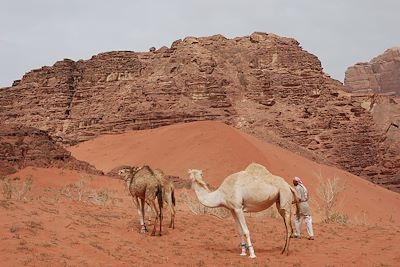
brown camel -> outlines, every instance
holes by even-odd
[[[137,168],[126,168],[119,170],[118,174],[123,177],[133,198],[133,201],[138,210],[141,228],[141,233],[147,232],[147,230],[144,217],[145,215],[144,207],[146,203],[151,207],[156,215],[157,215],[154,224],[153,230],[151,235],[155,235],[157,223],[159,219],[159,234],[161,237],[162,231],[162,213],[163,201],[162,197],[163,193],[163,189],[162,185],[150,167],[145,165],[145,166]],[[158,202],[157,205],[155,199],[157,198]]]
[[[163,187],[163,199],[167,205],[170,212],[170,221],[169,228],[175,229],[175,213],[176,215],[175,208],[175,197],[174,190],[175,192],[175,187],[172,181],[165,175],[163,171],[159,169],[157,169],[153,170],[154,173],[156,178],[160,181]],[[151,221],[152,209],[148,204],[147,206],[148,222],[150,223]],[[129,188],[129,184],[127,184],[128,189]],[[137,167],[133,167],[131,168],[135,168]]]
[[[241,237],[241,247],[242,251],[240,255],[245,256],[247,247],[250,254],[250,258],[255,258],[254,249],[251,242],[249,230],[246,223],[244,213],[247,212],[256,212],[264,210],[268,208],[275,203],[278,210],[284,221],[286,232],[286,240],[282,253],[288,254],[289,250],[290,237],[292,233],[291,216],[291,206],[293,199],[296,204],[298,213],[298,201],[295,191],[283,178],[271,174],[264,166],[252,162],[245,170],[229,175],[225,179],[217,190],[211,192],[203,179],[201,170],[189,170],[192,186],[199,200],[204,206],[211,207],[224,207],[230,210],[232,214]]]
[[[175,196],[174,192],[175,188],[172,182],[167,177],[160,169],[155,169],[154,171],[156,178],[160,181],[162,185],[164,190],[163,193],[163,198],[166,203],[167,203],[170,213],[170,221],[169,228],[175,229],[174,228],[175,214]]]

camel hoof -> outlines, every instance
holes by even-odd
[[[256,255],[250,255],[249,258],[254,258],[252,259],[256,258]]]
[[[247,256],[247,254],[245,253],[241,253],[240,256]]]

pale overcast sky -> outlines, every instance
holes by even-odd
[[[305,50],[317,56],[321,61],[325,71],[334,78],[343,81],[345,69],[354,63],[367,61],[391,47],[400,46],[400,0],[247,0],[203,0],[199,1],[177,0],[138,1],[132,0],[0,0],[0,87],[9,86],[13,80],[20,79],[24,73],[32,69],[53,65],[57,61],[67,57],[74,60],[87,59],[100,52],[119,50],[148,51],[149,47],[170,46],[173,41],[188,36],[207,36],[215,34],[221,34],[229,38],[248,35],[256,31],[272,33],[297,39]]]

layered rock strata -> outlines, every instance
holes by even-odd
[[[359,92],[382,93],[397,95],[400,95],[400,47],[396,47],[387,50],[382,54],[376,57],[369,62],[363,63],[358,63],[355,65],[348,68],[345,74],[345,85],[346,89],[352,92]]]
[[[19,123],[45,130],[65,144],[72,145],[102,134],[123,132],[128,130],[147,129],[175,123],[202,120],[220,120],[259,137],[316,160],[338,166],[395,190],[400,190],[399,179],[392,173],[400,170],[395,158],[389,156],[390,141],[384,138],[387,125],[376,124],[371,108],[365,106],[372,95],[356,96],[345,91],[341,83],[332,79],[324,73],[317,57],[302,49],[296,40],[263,33],[254,33],[249,36],[231,39],[219,35],[201,38],[189,37],[174,42],[171,46],[140,53],[127,51],[102,53],[84,61],[63,60],[53,65],[29,72],[12,86],[0,91],[0,119],[7,124]]]
[[[6,175],[14,172],[27,166],[44,167],[55,167],[76,170],[94,174],[101,174],[101,172],[97,170],[92,166],[85,162],[80,161],[71,156],[70,152],[59,145],[45,132],[31,127],[12,125],[0,125],[0,175]]]

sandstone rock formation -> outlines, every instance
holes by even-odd
[[[400,95],[400,46],[386,50],[383,54],[376,57],[367,63],[359,63],[348,68],[345,75],[345,83],[346,89],[352,92],[388,93]]]
[[[83,171],[90,173],[97,174],[102,173],[87,163],[76,160],[69,152],[59,145],[45,132],[34,128],[14,125],[0,125],[0,175],[7,175],[27,166],[44,167],[54,167],[71,169]]]
[[[148,52],[132,52],[126,51],[102,53],[84,61],[63,60],[53,65],[29,72],[11,87],[0,90],[0,119],[7,124],[19,123],[45,130],[65,144],[75,144],[103,133],[120,133],[128,130],[152,128],[175,123],[202,120],[220,120],[259,137],[319,161],[339,166],[364,177],[393,189],[400,190],[399,177],[392,174],[400,171],[399,161],[388,152],[391,141],[385,137],[387,126],[375,124],[373,110],[365,105],[371,102],[372,94],[356,95],[346,92],[341,83],[332,79],[324,73],[318,58],[302,49],[296,40],[263,33],[254,33],[249,36],[231,39],[219,35],[201,38],[190,37],[176,41],[168,48],[152,49]]]

